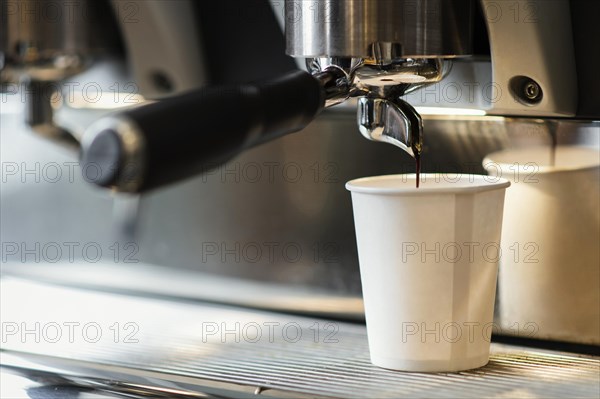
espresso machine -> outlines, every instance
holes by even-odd
[[[34,131],[77,152],[84,181],[103,188],[94,192],[113,193],[115,224],[139,246],[141,261],[150,264],[138,273],[168,276],[176,269],[184,281],[165,287],[153,280],[131,282],[136,289],[295,312],[332,315],[344,319],[361,319],[360,288],[350,200],[341,183],[351,178],[382,173],[414,172],[414,157],[424,157],[424,172],[484,173],[480,162],[487,153],[511,146],[550,145],[553,133],[561,144],[580,144],[598,148],[600,141],[600,49],[589,42],[600,36],[599,3],[582,0],[421,0],[302,0],[234,2],[154,1],[77,1],[2,1],[2,92],[17,95],[25,93],[27,123]],[[63,94],[69,83],[91,79],[87,74],[107,60],[120,66],[120,83],[135,82],[135,91],[116,95],[108,112],[96,115],[81,128],[68,128],[57,121],[59,112],[77,112],[75,101]],[[596,294],[578,293],[578,287],[556,286],[557,297],[586,296],[591,302],[574,310],[590,320],[585,329],[542,330],[536,338],[588,344],[600,344]],[[229,287],[255,285],[262,288],[248,296],[245,289],[210,289],[215,275],[231,280]],[[45,279],[72,278],[75,284],[89,284],[86,278],[44,270]],[[116,268],[104,285],[119,285]],[[499,325],[512,326],[512,318],[498,314]],[[51,18],[57,12],[73,11],[74,18]],[[208,282],[200,290],[187,284],[193,280]],[[122,103],[121,94],[136,101]]]

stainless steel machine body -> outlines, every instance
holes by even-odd
[[[414,2],[410,1],[366,1],[362,0],[305,2],[288,0],[285,6],[285,21],[287,52],[290,56],[306,58],[308,69],[314,74],[338,69],[344,71],[348,89],[346,97],[359,96],[358,121],[361,133],[367,138],[394,144],[415,155],[421,152],[422,123],[417,111],[400,97],[417,88],[440,81],[448,70],[442,60],[471,54],[472,1],[467,0]]]
[[[330,0],[313,2],[311,1],[286,1],[286,24],[287,32],[286,41],[288,54],[297,57],[341,57],[381,59],[386,52],[394,58],[413,58],[469,55],[471,51],[471,22],[472,3],[470,0],[398,1],[379,1],[357,0],[342,1]]]
[[[480,161],[490,152],[513,146],[550,145],[550,130],[558,135],[558,143],[600,147],[600,78],[597,73],[600,51],[586,40],[600,34],[593,16],[598,7],[593,1],[562,0],[468,1],[348,0],[288,1],[271,4],[285,31],[278,32],[281,43],[313,75],[328,82],[326,106],[336,106],[322,113],[303,133],[257,147],[199,177],[173,187],[137,197],[111,197],[78,184],[18,185],[18,190],[2,189],[2,240],[14,242],[47,242],[58,234],[64,242],[86,237],[109,246],[115,230],[136,244],[138,259],[171,268],[216,274],[279,285],[290,284],[301,290],[360,298],[360,284],[349,196],[343,188],[344,181],[360,176],[413,171],[414,160],[396,148],[363,141],[356,131],[371,139],[395,144],[411,154],[424,153],[424,172],[455,172],[484,173]],[[198,88],[210,81],[222,83],[227,70],[230,81],[252,69],[265,71],[271,60],[252,56],[270,43],[241,44],[252,32],[220,32],[213,48],[200,22],[223,21],[254,24],[262,15],[244,15],[235,3],[225,3],[203,20],[191,0],[102,2],[113,10],[112,22],[118,27],[121,45],[95,46],[95,35],[85,35],[95,24],[27,24],[15,29],[23,9],[8,8],[16,2],[2,1],[3,18],[13,21],[2,26],[2,82],[10,85],[22,79],[54,84],[62,79],[95,81],[93,76],[78,73],[101,58],[106,51],[130,67],[127,73],[116,79],[122,85],[135,82],[136,92],[154,100]],[[19,163],[18,150],[20,137],[3,132],[3,160]],[[57,119],[75,119],[74,114],[85,112],[66,100],[56,114]],[[35,162],[35,156],[47,156],[45,147],[28,137],[29,161]],[[287,301],[290,310],[318,312],[319,304]],[[600,338],[572,331],[566,341],[600,343]],[[348,311],[343,301],[329,309],[343,317],[360,317],[360,312]],[[3,114],[3,127],[15,132],[26,128]],[[558,286],[555,295],[578,295],[577,287]],[[43,112],[43,126],[57,126],[52,113]],[[99,213],[91,215],[79,214],[82,202]],[[253,305],[247,298],[238,299],[232,289],[229,301]],[[80,124],[81,130],[101,114],[95,113]],[[257,307],[270,303],[257,292]],[[550,330],[538,338],[559,339]],[[42,193],[61,200],[49,205]],[[248,48],[251,53],[243,61],[236,57]],[[77,128],[66,133],[76,138],[81,136]],[[17,2],[32,7],[45,2]],[[498,320],[502,326],[511,326],[511,320]],[[227,45],[229,36],[240,46]],[[37,104],[35,90],[29,104]]]

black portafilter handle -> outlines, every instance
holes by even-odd
[[[141,192],[167,185],[212,169],[230,159],[245,149],[303,128],[314,119],[325,105],[325,91],[319,80],[308,73],[297,70],[266,82],[239,86],[206,88],[127,110],[110,117],[103,118],[91,125],[84,135],[81,147],[81,163],[83,176],[88,182],[126,192]]]

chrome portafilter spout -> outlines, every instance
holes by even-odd
[[[400,97],[418,88],[438,82],[449,72],[451,64],[440,59],[407,59],[394,61],[385,64],[365,65],[356,71],[356,85],[359,89],[359,93],[367,95],[358,99],[357,120],[360,133],[368,139],[392,144],[402,149],[415,158],[421,153],[423,138],[423,126],[422,119],[414,107]]]
[[[403,0],[388,1],[382,0],[324,0],[317,2],[286,0],[286,51],[288,55],[306,59],[311,73],[315,75],[315,69],[330,70],[337,67],[343,70],[348,76],[351,86],[349,97],[358,97],[358,124],[360,132],[368,139],[390,143],[403,149],[413,156],[418,156],[421,150],[422,136],[422,121],[416,110],[400,97],[420,87],[440,81],[447,72],[447,60],[472,55],[472,23],[475,3],[471,0],[429,0],[425,1]]]
[[[340,81],[346,82],[343,86],[346,90],[345,97],[358,97],[357,120],[359,130],[363,136],[370,140],[392,144],[402,149],[412,156],[417,157],[422,150],[423,132],[422,118],[410,104],[403,100],[402,96],[418,88],[438,82],[449,72],[451,63],[440,59],[399,59],[385,62],[360,59],[323,58],[309,60],[307,65],[315,77],[335,71]],[[335,99],[343,98],[341,89]],[[331,105],[338,103],[332,100]]]
[[[401,97],[414,90],[440,81],[450,70],[450,62],[435,58],[419,59],[401,59],[391,60],[388,54],[388,59],[375,61],[366,59],[321,57],[307,60],[307,67],[313,76],[321,80],[323,76],[328,76],[327,85],[332,87],[328,91],[325,106],[334,105],[350,97],[358,97],[357,121],[360,133],[368,139],[392,144],[402,149],[415,158],[422,150],[423,132],[422,118],[414,108]],[[332,80],[338,83],[333,85]]]
[[[389,143],[401,148],[414,157],[420,154],[422,149],[423,130],[422,119],[417,110],[404,100],[398,99],[394,102],[386,99],[363,97],[358,100],[357,120],[360,133],[366,138],[375,141]]]
[[[263,81],[231,86],[201,88],[138,107],[125,110],[92,124],[83,136],[81,148],[82,169],[94,163],[102,172],[100,177],[88,181],[120,191],[139,192],[152,190],[207,171],[229,160],[242,151],[286,134],[302,130],[326,108],[355,97],[359,98],[359,129],[369,139],[391,143],[417,157],[421,150],[422,126],[420,115],[400,97],[416,88],[437,82],[444,76],[445,60],[470,54],[471,0],[430,0],[426,1],[398,0],[324,0],[317,2],[285,0],[286,54],[307,60],[308,72],[297,70]]]
[[[301,130],[317,116],[323,108],[335,105],[352,97],[360,97],[359,122],[368,138],[394,144],[415,156],[420,153],[422,125],[418,112],[399,97],[417,84],[427,84],[442,78],[441,61],[432,60],[420,61],[410,60],[371,71],[370,67],[362,74],[362,60],[335,59],[333,63],[321,62],[319,68],[308,73],[301,71],[294,71],[270,80],[236,86],[205,88],[127,110],[95,122],[87,130],[82,140],[81,153],[82,168],[92,164],[102,172],[90,182],[120,191],[141,192],[154,189],[207,171],[227,161],[242,151],[289,133]]]
[[[286,0],[286,54],[307,59],[308,73],[298,70],[264,81],[232,86],[202,88],[121,112],[91,125],[83,137],[81,149],[82,168],[95,163],[102,172],[101,177],[89,181],[118,191],[141,192],[158,188],[209,170],[229,160],[242,151],[289,133],[301,130],[326,108],[355,97],[359,98],[358,120],[360,130],[367,138],[396,145],[416,157],[421,152],[422,126],[420,115],[400,97],[417,88],[440,81],[447,69],[445,60],[470,54],[471,0],[386,1],[342,0],[325,0],[317,2]]]

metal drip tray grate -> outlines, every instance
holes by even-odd
[[[10,278],[2,281],[2,322],[31,327],[36,322],[40,323],[41,340],[34,342],[16,333],[5,338],[2,347],[2,365],[14,369],[36,369],[61,375],[83,384],[113,384],[142,386],[183,396],[194,396],[194,391],[227,393],[231,396],[360,397],[387,398],[409,397],[452,398],[480,397],[505,398],[600,397],[600,358],[493,344],[490,363],[482,368],[465,372],[428,374],[395,372],[378,368],[369,363],[365,326],[223,306],[133,297],[43,285]],[[64,325],[69,322],[81,323],[68,340],[65,327],[61,341],[49,342],[50,327],[44,334],[44,326]],[[91,327],[83,334],[86,323],[102,334],[92,336]]]

